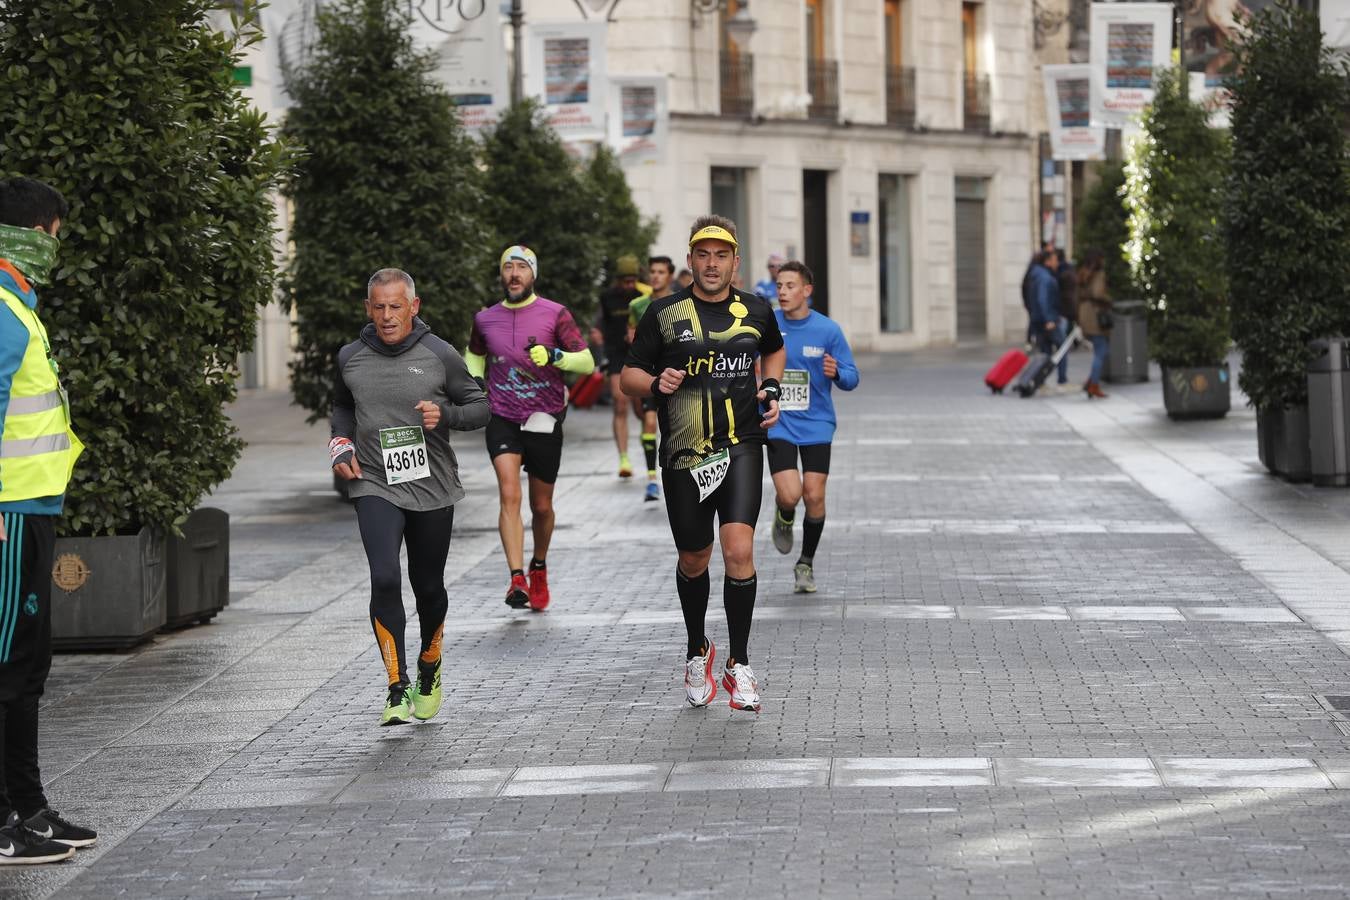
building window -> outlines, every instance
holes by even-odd
[[[753,56],[733,39],[725,26],[740,9],[740,0],[726,0],[726,6],[723,12],[719,32],[719,59],[720,111],[723,116],[736,117],[750,117],[753,113],[754,102],[753,81]]]
[[[838,63],[829,55],[826,0],[805,0],[806,59],[806,90],[811,99],[808,109],[808,118],[835,122],[838,118]]]
[[[909,332],[913,330],[910,212],[910,176],[884,174],[879,177],[879,206],[878,213],[879,235],[880,327],[883,332]]]
[[[915,73],[913,68],[904,66],[905,57],[903,41],[904,31],[903,20],[904,0],[884,0],[884,55],[886,70],[887,124],[911,127],[915,121]]]
[[[752,273],[756,271],[749,263],[747,250],[751,246],[749,232],[749,169],[734,167],[714,167],[710,169],[710,212],[729,218],[737,225],[737,241],[741,256],[740,275],[752,284],[754,279]]]
[[[963,2],[961,7],[963,58],[963,100],[964,128],[968,131],[988,131],[990,122],[990,77],[982,71],[979,49],[980,35],[981,3]]]

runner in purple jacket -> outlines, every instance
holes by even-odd
[[[500,259],[501,280],[507,298],[476,314],[465,359],[471,375],[483,381],[492,414],[486,428],[486,443],[498,481],[501,505],[499,529],[511,576],[505,599],[507,606],[543,611],[550,601],[545,560],[554,525],[553,492],[560,465],[567,395],[563,372],[586,374],[594,370],[594,360],[570,312],[559,303],[535,295],[533,288],[539,265],[534,251],[516,244],[504,251]],[[524,528],[521,513],[520,472],[523,464],[528,476],[534,546],[527,584],[524,568]]]

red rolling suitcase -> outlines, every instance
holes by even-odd
[[[598,371],[593,371],[578,380],[569,390],[571,404],[579,408],[588,408],[594,405],[599,396],[604,383],[604,376]]]
[[[1001,394],[1005,388],[1027,365],[1029,358],[1026,353],[1019,349],[1014,348],[1005,352],[987,373],[985,379],[985,384],[996,394]]]

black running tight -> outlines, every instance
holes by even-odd
[[[406,542],[408,553],[408,576],[415,596],[421,634],[421,659],[429,663],[440,659],[443,630],[448,604],[444,573],[453,526],[453,506],[426,512],[405,511],[381,498],[368,496],[355,499],[357,519],[371,574],[371,622],[390,683],[409,681],[404,645],[405,617],[401,591],[400,547]]]

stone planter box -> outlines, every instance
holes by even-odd
[[[146,527],[135,535],[61,538],[56,541],[52,593],[52,630],[54,650],[126,650],[152,637],[166,622],[166,596],[167,574],[165,537],[161,531]]]
[[[1231,380],[1228,364],[1215,367],[1166,367],[1163,371],[1163,384],[1164,404],[1168,417],[1179,420],[1223,418],[1231,408]]]
[[[1311,479],[1310,425],[1307,406],[1274,410],[1257,410],[1258,449],[1261,462],[1270,472],[1292,482],[1305,482]]]
[[[199,508],[189,515],[182,528],[182,537],[169,537],[167,560],[166,630],[196,623],[206,623],[229,603],[229,515],[223,511],[213,508]]]

